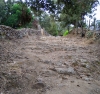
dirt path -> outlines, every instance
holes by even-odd
[[[22,90],[20,90],[12,87],[11,89],[7,88],[7,90],[6,94],[54,94],[100,94],[100,57],[98,56],[99,52],[98,47],[99,49],[99,47],[93,44],[90,44],[90,45],[86,43],[86,39],[83,39],[79,37],[74,38],[72,37],[57,37],[47,36],[43,36],[39,38],[38,39],[31,36],[30,37],[20,40],[20,43],[17,43],[17,46],[12,47],[14,48],[15,47],[12,52],[15,53],[15,51],[17,55],[12,61],[14,62],[12,63],[7,64],[8,69],[9,68],[11,74],[11,71],[15,71],[17,75],[21,77],[21,81],[22,82],[19,82],[20,80],[18,80],[19,83],[22,83],[24,87],[23,88],[21,87]],[[5,94],[3,91],[4,89],[1,90],[2,93],[0,94]],[[10,86],[6,83],[7,84],[4,86]],[[7,82],[8,79],[6,79],[6,82]],[[13,45],[12,42],[11,45]]]

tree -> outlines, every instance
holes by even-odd
[[[21,24],[24,25],[27,23],[29,23],[32,19],[32,15],[31,10],[26,6],[27,5],[23,3],[22,5],[21,3],[21,10],[22,8],[21,12],[21,16],[20,21],[21,19]]]
[[[12,27],[16,27],[17,26],[18,27],[23,26],[28,23],[32,20],[32,15],[31,11],[26,5],[26,4],[18,2],[19,3],[15,3],[10,9],[10,11],[8,15],[9,15],[8,18],[7,20],[6,18],[5,25],[7,25]]]
[[[49,15],[53,15],[55,23],[59,21],[60,22],[61,22],[63,27],[69,27],[70,24],[72,24],[77,28],[79,26],[81,26],[82,30],[82,35],[84,32],[83,33],[84,20],[84,16],[88,14],[89,13],[93,13],[91,12],[95,11],[95,7],[97,6],[98,2],[98,0],[87,0],[89,1],[83,0],[25,0],[25,4],[22,0],[18,0],[17,4],[19,4],[21,8],[21,10],[19,10],[15,13],[11,12],[13,11],[12,8],[13,4],[15,5],[16,1],[15,3],[14,0],[7,0],[5,9],[5,11],[6,9],[5,14],[7,18],[5,20],[8,18],[10,19],[12,18],[13,20],[16,13],[16,15],[21,13],[22,14],[18,16],[19,23],[22,25],[24,25],[28,22],[30,22],[31,18],[32,18],[30,9],[27,7],[30,7],[34,14],[34,15],[40,17],[43,12],[44,11],[48,11]],[[11,17],[9,16],[14,15]]]
[[[40,15],[39,20],[39,22],[42,28],[46,28],[44,29],[48,31],[50,26],[50,15],[48,15],[45,11],[44,13]]]
[[[10,26],[15,28],[17,25],[18,18],[16,14],[11,14],[13,15],[9,16],[5,23],[7,26]]]
[[[57,3],[58,4],[60,4],[57,6],[61,5],[59,6],[64,6],[62,7],[64,8],[60,7],[61,9],[59,10],[62,10],[62,13],[60,13],[65,15],[64,18],[65,19],[61,19],[65,21],[66,21],[65,25],[72,24],[76,27],[79,25],[81,26],[82,30],[82,37],[84,34],[83,30],[84,22],[84,16],[88,14],[88,13],[92,13],[95,9],[96,5],[97,7],[98,1],[99,0],[87,0],[89,1],[84,0],[78,1],[80,0],[58,0]]]
[[[94,31],[96,28],[96,18],[94,18]]]
[[[89,1],[83,0],[44,0],[46,1],[42,0],[29,0],[29,1],[28,5],[29,3],[32,9],[33,7],[34,12],[35,10],[37,14],[42,13],[39,11],[47,10],[45,11],[49,11],[49,13],[55,15],[54,21],[55,20],[56,20],[57,17],[59,21],[62,22],[64,27],[67,27],[65,26],[69,27],[70,24],[72,24],[76,27],[81,26],[82,30],[82,36],[83,36],[85,32],[83,32],[84,20],[84,16],[88,14],[88,13],[92,13],[95,9],[96,5],[97,7],[98,1],[99,0],[87,0]]]
[[[94,30],[100,30],[100,20],[96,20],[96,18],[94,18],[94,20],[91,24],[91,26],[95,27],[94,28]]]
[[[4,1],[6,0],[1,0],[0,3],[0,24],[8,25],[9,26],[14,27],[18,26],[16,27],[24,26],[32,20],[32,13],[30,8],[21,0],[16,0],[18,1],[14,0],[10,0]]]
[[[98,28],[99,31],[100,29],[100,21],[97,22]]]
[[[6,14],[6,20],[9,16],[10,14],[11,16],[11,7],[12,7],[14,3],[13,0],[7,0],[5,8]]]
[[[52,35],[56,35],[55,36],[59,33],[58,32],[57,24],[52,16],[47,14],[45,11],[43,14],[41,14],[40,18],[39,16],[39,21],[42,28],[45,28],[46,31]]]
[[[6,16],[5,15],[6,11],[5,13],[5,2],[6,1],[2,0],[0,2],[0,24],[2,24],[4,19],[5,19]]]

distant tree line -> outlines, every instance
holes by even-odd
[[[72,23],[75,27],[76,28],[81,27],[82,29],[82,34],[84,34],[83,29],[84,26],[86,26],[85,21],[85,16],[88,15],[91,17],[91,13],[93,13],[95,11],[96,7],[98,4],[99,3],[98,0],[23,0],[7,0],[5,3],[5,0],[1,0],[0,3],[0,24],[3,24],[8,25],[13,27],[18,26],[20,27],[20,25],[23,26],[33,20],[33,15],[36,17],[38,18],[38,20],[42,27],[43,27],[49,32],[54,35],[57,35],[62,29],[67,27],[68,31],[69,29],[69,27]],[[32,15],[32,11],[33,13]]]

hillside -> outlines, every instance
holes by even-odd
[[[0,94],[100,94],[100,44],[98,44],[94,42],[93,43],[89,42],[86,38],[82,38],[78,36],[69,35],[65,37],[59,37],[61,36],[56,37],[52,36],[38,36],[33,34],[33,35],[25,37],[21,39],[14,39],[10,40],[4,39],[0,41]]]

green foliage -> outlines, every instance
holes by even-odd
[[[11,7],[12,13],[16,13],[17,11],[21,11],[22,8],[20,4],[15,4]]]
[[[85,15],[87,15],[87,13],[92,13],[93,9],[95,8],[98,3],[97,4],[98,0],[93,1],[95,0],[87,0],[89,1],[84,0],[78,1],[80,0],[58,0],[57,4],[59,4],[61,6],[63,4],[63,7],[62,11],[60,18],[62,21],[66,21],[65,25],[66,24],[67,25],[68,24],[72,24],[76,25],[77,22],[78,24],[78,22],[83,20]],[[62,7],[59,7],[61,8],[62,8]]]
[[[0,24],[2,24],[4,19],[5,19],[5,4],[4,0],[0,0]]]
[[[53,35],[56,36],[57,32],[56,25],[56,23],[52,20],[50,23],[51,26],[48,32]]]
[[[57,27],[59,27],[57,23],[58,22],[55,22],[54,18],[46,13],[44,13],[40,16],[39,20],[40,24],[42,27],[43,29],[44,27],[46,31],[50,34],[56,36],[58,35],[58,31],[59,31]]]
[[[88,14],[88,13],[92,13],[95,9],[98,3],[98,0],[87,0],[89,1],[83,0],[24,0],[24,3],[23,0],[7,0],[7,2],[4,1],[6,0],[1,0],[0,3],[0,24],[3,24],[8,25],[14,27],[21,27],[29,25],[29,24],[33,18],[32,19],[32,15],[31,10],[32,10],[35,16],[39,17],[39,21],[42,27],[44,27],[50,34],[55,35],[59,35],[61,32],[62,31],[71,24],[72,24],[77,28],[79,26],[83,27],[84,26],[83,19],[84,21],[84,16]],[[48,13],[46,14],[42,11],[48,11]],[[68,27],[67,29],[69,30]],[[49,16],[48,14],[49,12]]]
[[[22,2],[18,1],[20,2],[16,2],[13,0],[7,0],[7,2],[6,2],[3,0],[1,1],[0,2],[0,24],[2,24],[10,26],[15,28],[16,27],[24,26],[25,25],[31,22],[32,18],[32,14],[30,8],[28,8],[26,4]]]
[[[51,27],[50,20],[50,16],[46,13],[44,12],[41,16],[40,14],[39,21],[40,24],[42,28],[43,27],[47,30],[49,30],[50,25]]]
[[[8,27],[9,26],[13,27],[17,25],[18,18],[16,14],[11,14],[13,15],[9,16],[5,23]]]
[[[63,34],[63,36],[69,35],[67,34],[69,33],[67,29]]]
[[[57,21],[61,22],[62,24],[60,25],[64,28],[69,25],[72,24],[77,28],[77,27],[81,27],[82,28],[82,32],[83,34],[84,20],[84,16],[88,14],[93,12],[98,3],[98,0],[87,0],[89,1],[83,0],[44,0],[46,1],[42,0],[40,2],[37,0],[28,0],[32,3],[34,4],[32,6],[35,11],[36,9],[37,14],[38,13],[42,10],[40,9],[44,10],[48,10],[49,12],[50,13],[54,15],[54,20]],[[53,28],[51,24],[51,27],[49,31],[52,32],[54,28],[54,32],[55,30],[55,26],[53,25],[54,26]]]

